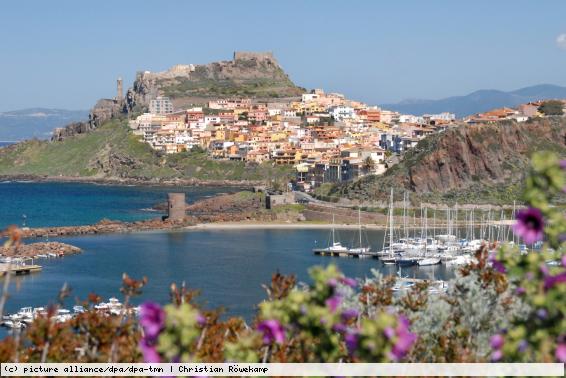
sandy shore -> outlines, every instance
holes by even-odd
[[[264,223],[242,222],[237,223],[235,222],[220,222],[218,223],[205,223],[192,226],[187,226],[185,230],[243,230],[266,229],[279,229],[283,230],[290,229],[288,230],[301,229],[330,229],[333,227],[336,229],[358,229],[359,226],[355,224],[334,224],[336,225],[320,223]],[[362,227],[366,229],[384,229],[384,225],[370,224],[364,224]]]

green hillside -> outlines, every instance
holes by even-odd
[[[24,142],[0,149],[0,175],[12,176],[19,175],[107,178],[156,179],[171,179],[175,178],[205,180],[268,180],[277,179],[289,174],[289,167],[275,167],[270,164],[255,165],[241,162],[210,160],[204,152],[196,152],[162,155],[151,149],[149,145],[141,142],[129,130],[125,120],[113,120],[87,134],[80,134],[60,142],[52,142],[33,140]]]

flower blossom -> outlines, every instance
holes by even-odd
[[[263,340],[264,344],[269,344],[275,342],[281,345],[285,340],[285,331],[283,327],[278,320],[267,320],[260,322],[257,329],[263,333]]]
[[[341,303],[341,297],[337,295],[334,295],[326,300],[325,302],[326,306],[330,309],[331,312],[335,312],[340,305]]]
[[[384,330],[384,335],[389,339],[395,342],[389,356],[393,361],[398,361],[402,359],[408,352],[416,340],[417,336],[409,330],[409,320],[405,316],[401,315],[398,319],[397,327],[394,329],[391,327],[386,327]]]
[[[156,341],[165,324],[165,313],[159,304],[152,302],[146,302],[141,305],[140,312],[140,318],[139,323],[143,328],[145,336],[149,341]]]
[[[161,359],[158,352],[157,351],[155,346],[149,344],[147,339],[143,338],[142,338],[139,343],[139,347],[142,353],[144,361],[147,363],[160,363]]]
[[[558,345],[555,352],[555,356],[558,361],[562,363],[566,363],[566,344],[564,343],[562,343]]]
[[[518,212],[516,218],[516,222],[513,228],[514,233],[521,237],[525,243],[530,244],[534,243],[543,239],[544,231],[544,221],[542,213],[538,208],[529,208]]]

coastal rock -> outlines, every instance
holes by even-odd
[[[75,246],[69,244],[58,242],[35,242],[37,243],[23,244],[17,247],[13,246],[8,248],[3,246],[0,250],[0,254],[7,257],[27,257],[32,258],[37,257],[40,255],[44,255],[61,257],[67,255],[80,253],[81,249]]]
[[[463,201],[476,202],[469,196],[481,194],[485,197],[492,192],[501,191],[512,203],[508,189],[519,185],[527,172],[531,154],[536,151],[553,150],[566,156],[566,117],[536,119],[526,122],[503,121],[495,123],[459,126],[420,141],[414,149],[408,151],[401,162],[390,169],[382,176],[367,176],[353,183],[335,186],[329,195],[342,195],[352,199],[362,200],[387,201],[390,188],[402,189],[420,195],[461,196]]]

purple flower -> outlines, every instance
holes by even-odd
[[[358,335],[357,331],[350,330],[350,331],[345,334],[344,338],[346,346],[350,355],[352,355],[356,350],[358,346]]]
[[[520,341],[518,345],[518,350],[520,353],[524,353],[526,350],[528,346],[528,342],[524,339]]]
[[[492,349],[497,350],[501,349],[504,343],[504,338],[501,334],[497,334],[490,337],[490,344],[492,348]]]
[[[335,288],[336,287],[338,282],[337,281],[336,279],[332,278],[327,281],[327,285],[333,288]]]
[[[348,321],[352,319],[357,318],[359,314],[357,310],[353,309],[347,309],[342,312],[341,317],[343,321]]]
[[[263,333],[263,340],[264,344],[269,344],[275,342],[281,345],[285,340],[285,331],[279,321],[271,319],[273,320],[267,320],[260,322],[257,329]]]
[[[140,318],[139,323],[143,328],[145,335],[145,337],[149,340],[155,341],[159,335],[165,324],[165,313],[159,304],[152,302],[146,302],[141,305],[140,314]]]
[[[336,332],[341,333],[345,333],[347,329],[346,325],[345,325],[342,323],[337,323],[331,328]]]
[[[141,339],[139,345],[139,347],[142,353],[144,361],[147,363],[157,363],[161,362],[161,359],[155,347],[155,346],[148,344],[147,340],[145,339]]]
[[[496,362],[500,360],[503,356],[503,354],[501,350],[495,350],[491,355],[491,360],[492,362]]]
[[[557,284],[566,282],[566,271],[553,276],[547,276],[544,281],[544,289],[547,290],[551,289],[553,287]]]
[[[498,260],[494,257],[490,257],[490,261],[492,265],[493,269],[500,273],[506,273],[506,269],[503,263]]]
[[[522,287],[517,287],[515,291],[517,295],[524,295],[526,293],[526,289]]]
[[[559,165],[561,169],[566,170],[566,160],[560,160]]]
[[[543,320],[547,318],[548,314],[548,312],[544,309],[538,309],[536,312],[537,316],[541,319]]]
[[[561,261],[563,267],[566,267],[566,254],[562,256]]]
[[[566,344],[562,343],[558,345],[555,352],[555,356],[558,361],[562,363],[566,363]]]
[[[326,306],[330,309],[331,312],[335,312],[340,305],[341,303],[341,297],[336,295],[334,295],[326,300],[325,302]]]
[[[340,282],[344,285],[354,288],[357,286],[357,282],[355,279],[346,277],[342,277],[340,280]]]
[[[395,335],[395,330],[391,327],[386,327],[383,332],[384,332],[384,334],[387,338],[388,339],[392,339]]]
[[[198,325],[202,327],[202,326],[206,325],[206,316],[205,318],[202,314],[198,313],[196,318],[197,322]]]
[[[530,208],[518,212],[516,218],[517,221],[513,227],[513,231],[523,239],[525,243],[530,244],[534,243],[543,239],[544,223],[542,212],[536,208]]]
[[[409,331],[409,320],[405,316],[401,315],[398,319],[398,323],[395,329],[395,343],[390,353],[389,352],[389,357],[394,361],[398,361],[402,359],[408,352],[417,339],[417,335]],[[386,335],[391,334],[390,330]],[[387,333],[387,329],[383,331]]]

